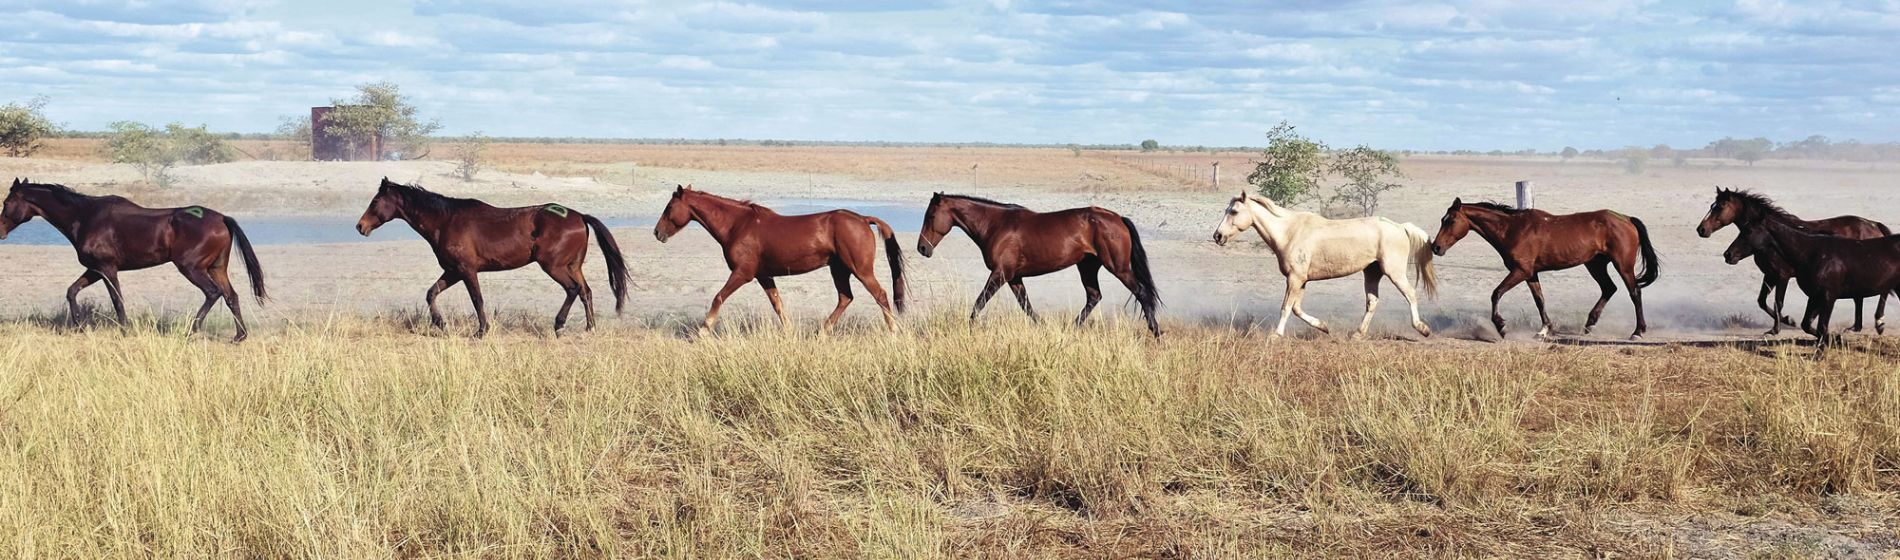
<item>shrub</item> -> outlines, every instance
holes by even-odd
[[[59,128],[44,115],[43,110],[49,99],[41,95],[25,103],[9,103],[0,107],[0,150],[4,150],[9,157],[27,157],[42,148],[44,139],[57,133]]]

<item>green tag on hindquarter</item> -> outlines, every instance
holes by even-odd
[[[543,208],[547,211],[562,217],[567,217],[570,210],[558,204],[548,204]]]
[[[193,206],[183,209],[183,212],[195,218],[203,218],[205,211],[204,207]]]
[[[1619,218],[1625,221],[1630,221],[1629,216],[1619,212],[1613,210],[1609,210],[1610,213]]]

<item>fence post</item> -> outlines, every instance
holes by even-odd
[[[1532,181],[1523,180],[1515,182],[1515,187],[1517,203],[1517,208],[1524,209],[1533,208],[1534,200]]]
[[[1212,163],[1212,185],[1214,190],[1217,191],[1220,189],[1220,176],[1219,172],[1220,164],[1218,161]]]

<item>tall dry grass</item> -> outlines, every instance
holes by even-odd
[[[1885,500],[1900,453],[1900,380],[1882,353],[1844,351],[1825,364],[1729,349],[1620,350],[1395,342],[1265,341],[1224,330],[1179,326],[1158,343],[1127,323],[1078,329],[996,320],[974,329],[953,317],[921,318],[899,337],[864,328],[825,338],[753,328],[692,342],[663,329],[620,327],[558,340],[512,331],[484,341],[412,333],[401,322],[337,316],[297,322],[240,346],[183,338],[173,323],[72,331],[30,323],[0,325],[0,556],[19,557],[349,557],[420,556],[887,557],[1686,554],[1667,535],[1631,536],[1618,516],[1730,510],[1776,495],[1774,515],[1801,515],[1831,495]]]

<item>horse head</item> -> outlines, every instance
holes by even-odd
[[[1708,238],[1716,231],[1734,222],[1741,212],[1741,201],[1734,195],[1736,191],[1717,187],[1715,199],[1704,218],[1700,221],[1696,228],[1697,234],[1703,238]]]
[[[1256,217],[1253,209],[1249,203],[1249,195],[1243,190],[1239,195],[1230,200],[1213,235],[1213,241],[1218,245],[1224,245],[1235,236],[1256,226]]]
[[[4,206],[0,210],[0,240],[5,240],[12,230],[37,215],[38,210],[30,201],[26,200],[22,187],[30,183],[22,179],[15,178],[4,201]]]
[[[927,258],[931,257],[934,253],[934,248],[948,233],[955,221],[950,208],[944,203],[945,198],[942,192],[935,192],[924,213],[924,219],[917,246],[918,253]]]
[[[1755,254],[1755,245],[1772,243],[1772,237],[1768,236],[1765,228],[1754,228],[1750,231],[1739,234],[1735,239],[1725,250],[1723,254],[1724,259],[1727,264],[1734,265]]]
[[[398,189],[403,186],[384,177],[380,183],[378,192],[372,199],[357,224],[356,229],[362,235],[367,237],[377,228],[386,223],[403,215],[403,199]]]
[[[697,194],[690,185],[678,185],[656,223],[654,231],[656,239],[663,243],[682,229],[693,219],[690,203],[687,199],[691,196]]]
[[[1444,256],[1448,249],[1468,234],[1472,227],[1471,219],[1466,215],[1461,198],[1455,198],[1453,202],[1441,220],[1441,226],[1431,245],[1432,253],[1436,256]]]

